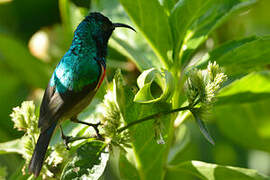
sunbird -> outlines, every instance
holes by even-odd
[[[89,105],[101,84],[105,76],[106,68],[106,63],[107,47],[108,41],[113,31],[118,27],[122,27],[131,29],[135,31],[131,26],[120,23],[113,23],[106,17],[100,13],[95,12],[89,14],[78,26],[74,33],[72,43],[69,49],[58,64],[54,71],[46,89],[44,93],[40,109],[40,113],[38,125],[41,131],[29,164],[29,173],[33,173],[35,177],[38,177],[42,167],[50,140],[56,127],[60,126],[60,123],[64,120],[70,119],[72,121],[92,125],[98,134],[96,124],[86,123],[82,122],[77,119],[77,115],[85,108]]]

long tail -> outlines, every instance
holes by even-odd
[[[45,157],[46,152],[51,138],[57,123],[55,122],[52,126],[40,134],[36,145],[31,159],[30,163],[28,167],[29,171],[29,173],[33,173],[35,177],[38,177],[42,167]]]

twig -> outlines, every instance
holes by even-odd
[[[149,120],[160,117],[161,116],[177,112],[186,110],[190,110],[191,108],[190,106],[187,106],[183,107],[175,109],[168,111],[161,112],[148,116],[138,120],[132,122],[123,127],[118,129],[117,132],[120,133],[125,130],[135,125]]]

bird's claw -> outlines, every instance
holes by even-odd
[[[67,150],[70,150],[70,148],[68,144],[69,144],[71,138],[72,140],[72,137],[70,136],[66,136],[63,138],[62,136],[64,143],[64,144]]]
[[[60,126],[61,136],[62,140],[63,138],[64,144],[67,150],[71,150],[70,149],[68,145],[70,141],[70,139],[73,137],[64,135],[64,133],[62,127],[63,126]]]
[[[99,131],[98,126],[101,125],[101,122],[99,122],[95,124],[82,121],[78,120],[77,117],[72,117],[74,118],[71,118],[72,123],[73,122],[82,124],[87,125],[93,127],[96,133],[97,137],[97,139],[101,140],[105,140],[104,139],[100,134]]]
[[[96,133],[97,137],[97,139],[101,139],[99,140],[104,139],[99,132],[98,126],[101,125],[101,122],[99,122],[95,124],[91,124],[91,125],[94,129]]]

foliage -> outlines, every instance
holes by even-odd
[[[92,141],[81,146],[77,149],[77,153],[74,159],[66,165],[64,169],[62,174],[61,179],[65,180],[74,179],[98,179],[102,174],[106,166],[107,161],[109,157],[109,156],[108,152],[103,152],[104,150],[104,143],[100,142],[96,142]]]
[[[5,179],[7,175],[6,168],[4,167],[0,167],[0,179]]]
[[[62,26],[55,25],[50,29],[44,29],[50,47],[46,49],[46,57],[34,57],[24,45],[11,35],[7,36],[0,30],[0,68],[7,67],[18,73],[18,76],[3,70],[0,74],[12,74],[9,79],[14,79],[14,83],[7,84],[7,89],[19,87],[21,82],[34,89],[45,87],[51,70],[63,54],[71,40],[73,30],[89,11],[100,11],[115,22],[126,23],[135,27],[137,33],[131,32],[121,29],[115,31],[109,43],[108,72],[109,82],[103,84],[89,107],[81,115],[79,119],[90,122],[101,122],[100,130],[104,139],[93,138],[93,128],[63,123],[64,131],[73,137],[68,152],[60,139],[57,131],[48,150],[41,176],[45,179],[114,179],[175,179],[179,177],[186,179],[251,179],[262,180],[270,178],[255,170],[246,168],[245,164],[237,164],[233,161],[228,164],[196,156],[196,152],[205,151],[217,151],[219,147],[232,146],[221,145],[223,140],[219,134],[223,134],[229,142],[243,148],[250,148],[270,152],[269,135],[269,71],[270,51],[268,47],[270,42],[269,36],[254,36],[239,38],[220,44],[218,37],[219,27],[231,17],[253,7],[255,0],[121,0],[94,0],[86,2],[75,0],[59,0],[59,6]],[[21,137],[0,144],[0,154],[5,155],[16,153],[22,155],[24,162],[23,174],[16,172],[9,177],[33,179],[27,173],[27,168],[39,131],[37,127],[38,109],[34,104],[39,104],[42,93],[31,93],[31,98],[37,102],[25,101],[20,106],[12,109],[11,117],[15,128],[24,133]],[[201,137],[192,137],[199,131],[214,146],[200,145]],[[130,74],[134,73],[134,64],[141,74],[130,79]],[[0,166],[0,178],[7,176],[8,171]],[[207,47],[207,40],[215,42],[212,48]],[[229,148],[228,152],[221,151],[222,156],[230,157]],[[194,119],[198,127],[192,127],[190,119]],[[209,133],[206,122],[210,124],[213,137]],[[0,2],[0,6],[9,5],[9,1]],[[111,72],[115,67],[121,70]],[[137,78],[138,89],[134,85]],[[27,97],[25,93],[21,101]]]

